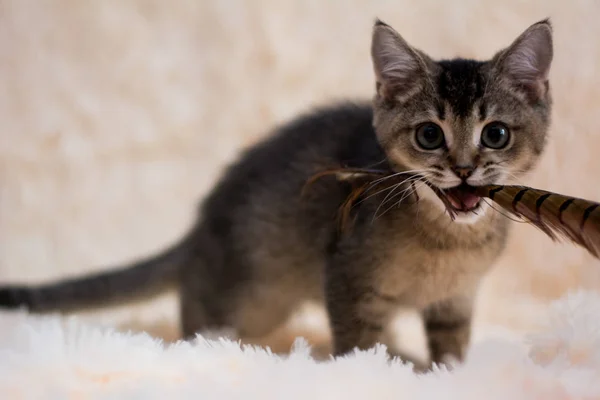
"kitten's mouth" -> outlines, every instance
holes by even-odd
[[[467,184],[460,184],[462,185],[447,189],[440,189],[434,190],[444,203],[447,208],[455,213],[463,213],[475,211],[480,205],[481,198],[475,194],[475,188]]]
[[[457,211],[466,212],[471,211],[477,208],[481,199],[480,197],[474,194],[474,188],[466,184],[462,184],[462,185],[452,188],[444,190],[443,191],[452,207]]]

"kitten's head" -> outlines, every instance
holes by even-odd
[[[510,183],[512,179],[517,179],[535,165],[545,146],[551,111],[551,100],[548,81],[548,76],[553,54],[551,25],[547,19],[531,26],[508,47],[500,51],[491,60],[479,61],[459,59],[435,61],[421,51],[412,47],[392,28],[379,20],[374,27],[371,52],[376,78],[377,92],[374,99],[374,126],[379,139],[393,167],[399,170],[414,170],[420,173],[434,186],[446,190],[448,198],[455,207],[460,220],[467,220],[467,214],[483,214],[482,202],[468,191],[469,186]]]

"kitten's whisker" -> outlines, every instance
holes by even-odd
[[[384,156],[381,160],[372,164],[367,165],[366,168],[371,168],[381,164],[387,161],[387,157]]]
[[[387,199],[396,189],[402,185],[402,183],[399,183],[394,186],[392,190],[388,193],[384,199],[379,205],[376,210],[374,215],[372,219],[372,223],[373,222],[376,220],[378,211],[385,203]]]
[[[410,182],[412,180],[418,179],[422,179],[424,176],[412,176],[408,178],[407,178],[401,182],[399,184],[395,185],[388,186],[376,192],[371,194],[357,202],[353,207],[372,197],[382,193],[393,188],[395,188],[399,185]],[[364,191],[366,192],[365,193],[369,190],[368,189]]]
[[[398,201],[394,202],[394,204],[390,207],[393,207],[397,205],[399,206],[403,201],[405,199],[411,195],[416,192],[414,185],[414,184],[419,182],[423,180],[424,179],[420,179],[413,181],[410,186],[407,187],[407,188],[393,196],[389,199],[390,201],[398,196],[402,196]]]
[[[401,203],[404,199],[408,197],[418,190],[418,188],[422,187],[422,185],[418,186],[420,187],[415,188],[411,185],[412,186],[408,188],[404,191],[405,195],[399,200],[397,204]],[[417,180],[416,183],[418,183],[422,180]],[[412,191],[408,191],[412,189],[413,189]],[[424,180],[423,181],[424,183]]]
[[[509,171],[508,168],[503,167],[498,165],[500,163],[496,163],[496,165],[492,167],[487,168],[482,174],[482,179],[488,178],[492,175],[496,174],[497,175],[504,175],[514,180],[515,184],[526,186],[521,180],[515,173],[523,173],[528,172],[523,170],[516,170],[513,172]]]
[[[423,176],[412,181],[410,186],[405,189],[401,192],[396,195],[392,196],[395,197],[404,194],[404,195],[396,204],[400,203],[406,198],[416,191],[414,187],[414,183],[425,182],[426,184],[426,180],[427,176]],[[419,186],[420,187],[423,185]]]
[[[424,186],[428,186],[427,183],[428,182],[423,181],[420,185],[411,187],[413,188],[412,192],[404,194],[406,195],[404,196],[399,201],[400,204],[404,199],[405,198],[414,194],[416,197],[416,199],[415,204],[419,202],[420,199],[418,195],[418,190]]]
[[[405,174],[411,174],[412,176],[419,175],[425,173],[431,173],[431,170],[420,169],[420,170],[416,169],[414,170],[410,170],[397,172],[390,175],[388,175],[370,182],[371,185],[375,185],[381,182],[392,178],[398,176]]]
[[[416,206],[417,204],[417,210],[416,214],[415,219],[418,220],[420,215],[420,206],[421,202],[420,202],[418,197],[417,198]],[[417,187],[414,191],[416,192],[417,188],[418,189]]]
[[[505,217],[514,222],[519,223],[526,223],[528,222],[522,219],[520,220],[513,217],[515,216],[509,215],[498,209],[492,204],[485,198],[481,198],[481,200],[482,200],[495,211],[501,215]]]
[[[390,198],[390,200],[391,200],[397,196],[402,194],[408,191],[411,191],[410,193],[412,193],[412,189],[413,187],[414,181],[412,181],[409,186],[409,187],[398,193]],[[378,217],[378,212],[381,207],[385,204],[386,200],[385,198],[380,204],[377,209],[373,217],[373,221],[375,221]],[[397,203],[394,203],[391,207],[385,210],[384,211],[381,215],[385,214],[390,208],[394,207]]]
[[[519,185],[525,185],[518,176],[514,175],[516,174],[507,170],[509,169],[500,167],[499,169],[498,167],[499,172],[502,173],[506,174],[508,177],[514,179],[515,183]],[[526,171],[517,170],[516,173],[522,173]]]
[[[374,220],[384,215],[393,208],[401,204],[402,200],[407,197],[411,195],[424,185],[427,183],[422,180],[415,181],[421,184],[420,185],[415,187],[412,185],[416,182],[412,182],[411,187],[407,189],[404,190],[406,191],[412,189],[409,193],[404,195],[398,202],[394,202],[391,206],[384,210],[382,214],[378,216],[377,217],[377,212],[375,213]]]
[[[420,169],[422,170],[413,170],[401,171],[380,177],[364,184],[362,187],[353,188],[348,197],[340,206],[339,211],[341,220],[345,221],[349,216],[350,211],[357,205],[376,195],[389,191],[381,203],[379,204],[373,217],[373,221],[377,218],[380,209],[390,200],[395,198],[400,195],[404,194],[406,190],[396,193],[397,189],[403,185],[409,184],[414,188],[413,182],[424,180],[432,175],[432,170]],[[388,183],[389,180],[402,175],[408,175],[406,178],[396,183],[392,181]],[[385,186],[361,199],[366,193],[383,184]],[[360,168],[348,168],[352,171],[356,171],[360,173]],[[385,174],[387,171],[382,171],[377,175]],[[343,172],[343,167],[337,171]],[[369,175],[368,171],[365,172]]]

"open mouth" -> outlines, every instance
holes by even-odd
[[[460,184],[462,185],[447,189],[440,189],[434,190],[444,203],[449,210],[455,213],[464,213],[476,211],[480,204],[481,198],[475,194],[475,188],[467,184]]]

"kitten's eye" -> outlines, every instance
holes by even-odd
[[[426,150],[433,150],[441,147],[445,144],[444,134],[441,128],[437,125],[433,123],[425,123],[417,128],[416,135],[416,140],[419,146]]]
[[[496,122],[492,122],[484,127],[482,131],[481,138],[481,143],[486,147],[493,149],[500,149],[505,147],[508,143],[510,137],[510,133],[508,128],[504,125],[500,123]]]

